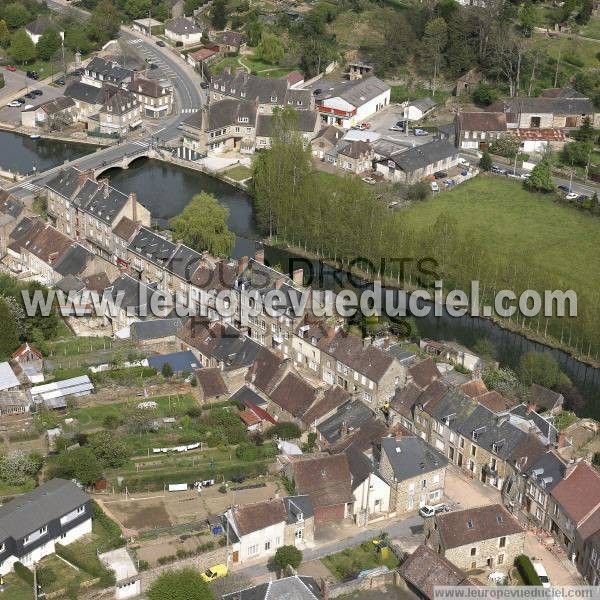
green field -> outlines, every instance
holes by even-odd
[[[551,268],[553,273],[579,292],[589,287],[595,274],[600,273],[600,257],[597,246],[600,222],[598,218],[573,208],[555,203],[552,196],[544,196],[530,193],[524,190],[521,183],[492,175],[482,175],[458,187],[453,191],[441,194],[399,213],[411,228],[424,229],[432,225],[441,214],[448,214],[456,219],[459,235],[476,230],[485,240],[487,248],[494,254],[502,256],[512,253],[527,260],[530,267]]]

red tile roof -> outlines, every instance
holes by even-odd
[[[581,461],[573,467],[568,465],[565,478],[554,487],[551,492],[552,495],[572,521],[578,524],[591,514],[600,504],[600,473],[587,462]]]
[[[427,358],[427,359],[409,368],[409,374],[412,378],[415,384],[423,389],[427,387],[430,383],[439,378],[441,374],[432,358]]]
[[[319,507],[336,505],[352,501],[351,478],[347,457],[344,453],[335,455],[302,458],[292,463],[293,477],[296,490],[300,494],[308,494],[315,508]]]
[[[256,531],[259,531],[267,527],[286,521],[287,515],[283,499],[278,498],[272,500],[239,506],[233,507],[233,516],[238,529],[239,534],[243,536]]]
[[[263,419],[261,419],[253,410],[247,409],[239,412],[240,417],[248,427],[261,423]]]

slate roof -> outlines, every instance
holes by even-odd
[[[456,121],[458,128],[462,131],[488,132],[507,131],[507,120],[504,112],[498,112],[462,112],[456,116]]]
[[[63,253],[60,258],[53,267],[53,270],[64,277],[69,274],[74,275],[80,275],[86,269],[89,262],[94,259],[95,255],[89,250],[80,244],[74,242],[67,251]]]
[[[223,600],[322,600],[323,598],[319,587],[314,578],[295,575],[293,576],[257,585],[253,587],[223,595]]]
[[[220,291],[224,289],[232,289],[237,278],[238,266],[237,261],[229,261],[221,260],[214,264],[207,260],[201,260],[198,264],[195,270],[190,274],[190,282],[203,289]]]
[[[34,35],[43,35],[46,29],[50,28],[54,28],[59,33],[61,29],[50,17],[43,15],[38,17],[35,21],[28,23],[25,27],[28,31]]]
[[[540,97],[549,98],[561,98],[576,99],[587,98],[585,95],[570,87],[563,88],[550,88],[540,91]]]
[[[494,504],[475,508],[450,512],[436,515],[435,517],[442,545],[447,550],[482,541],[520,533],[524,531],[516,519],[500,504]]]
[[[141,321],[132,323],[130,327],[130,331],[132,338],[141,341],[158,339],[173,336],[180,330],[184,323],[183,319],[179,318],[167,318],[163,319],[154,319]]]
[[[99,110],[100,114],[109,114],[119,116],[125,115],[139,108],[139,103],[136,97],[132,93],[127,90],[119,89],[107,99]]]
[[[531,401],[535,404],[542,410],[550,410],[552,409],[563,400],[563,396],[559,393],[537,384],[532,384],[530,388]]]
[[[331,339],[325,338],[320,345],[320,350],[373,381],[378,383],[395,361],[394,357],[371,344],[365,348],[362,339],[358,336],[349,334],[341,330]]]
[[[261,347],[252,366],[248,374],[248,380],[252,382],[258,389],[268,394],[270,391],[275,378],[285,361],[277,355],[266,348]]]
[[[552,491],[556,486],[564,477],[566,469],[566,463],[555,453],[551,451],[543,454],[526,472],[527,476],[539,485],[548,491]]]
[[[297,121],[294,121],[295,131],[306,133],[314,132],[317,127],[317,124],[320,119],[320,115],[317,111],[301,110],[293,110],[297,117]],[[275,119],[275,116],[271,114],[259,114],[258,116],[256,130],[256,135],[260,137],[272,137],[272,126]]]
[[[307,381],[295,373],[289,372],[283,379],[273,390],[270,394],[271,400],[283,409],[291,414],[295,417],[302,417],[317,398],[318,390],[310,385]]]
[[[595,509],[600,505],[600,473],[586,461],[580,461],[566,473],[564,478],[552,489],[551,494],[571,520],[578,525]]]
[[[248,403],[258,407],[264,407],[267,405],[267,401],[257,394],[256,392],[246,385],[244,385],[235,392],[230,398],[230,400],[236,402],[241,403],[246,406],[248,406]]]
[[[325,390],[322,397],[301,416],[303,423],[308,427],[342,405],[351,400],[351,395],[341,387],[336,385]]]
[[[20,215],[24,209],[24,205],[18,200],[8,192],[0,189],[0,214],[5,215],[17,219]]]
[[[158,266],[164,267],[173,255],[177,246],[172,242],[146,227],[141,227],[138,233],[130,242],[128,249],[138,254],[147,260]]]
[[[170,20],[165,23],[165,31],[170,31],[178,35],[195,34],[202,33],[202,30],[191,20],[184,17],[178,17]]]
[[[423,543],[398,567],[399,574],[415,589],[419,592],[420,596],[428,600],[434,600],[434,587],[439,586],[456,586],[473,585],[465,573],[448,560]]]
[[[391,465],[396,481],[403,481],[443,468],[448,464],[448,460],[440,453],[435,450],[419,437],[415,436],[407,436],[399,438],[389,437],[381,439],[381,452],[386,455]]]
[[[134,71],[123,67],[115,61],[111,60],[106,60],[96,55],[88,64],[85,68],[93,76],[100,75],[107,81],[111,81],[115,83],[120,84],[134,76]]]
[[[423,98],[419,98],[412,102],[409,102],[408,106],[412,106],[420,110],[424,113],[432,109],[438,105],[436,101],[429,97],[425,97]]]
[[[367,77],[361,79],[337,83],[330,87],[322,86],[318,86],[317,89],[321,89],[320,93],[315,95],[317,102],[320,103],[325,100],[338,97],[344,100],[356,108],[360,107],[381,94],[390,89],[390,86],[376,77]]]
[[[75,106],[74,100],[70,97],[64,96],[60,96],[36,106],[28,110],[35,111],[40,110],[44,111],[48,115],[53,115],[57,113]]]
[[[190,350],[186,351],[181,351],[163,355],[159,355],[148,358],[148,365],[160,371],[166,363],[170,364],[173,372],[185,372],[192,373],[201,366],[198,360]]]
[[[78,292],[85,289],[85,285],[79,277],[75,275],[68,274],[57,282],[54,287],[68,294],[71,291]]]
[[[337,454],[303,458],[291,463],[295,488],[302,495],[308,494],[314,508],[337,505],[353,501],[351,486],[351,477],[346,454]]]
[[[554,98],[541,96],[539,97],[519,97],[506,100],[506,111],[513,114],[530,113],[564,115],[590,115],[594,113],[594,109],[592,101],[588,98],[584,97],[574,98],[566,98],[558,97]]]
[[[0,507],[0,539],[6,539],[10,537],[20,539],[48,524],[51,520],[59,518],[90,500],[90,496],[73,483],[62,479],[56,478],[47,482],[30,492],[20,495],[13,500]]]
[[[110,281],[106,272],[99,272],[82,278],[82,281],[86,289],[96,291],[100,293],[110,285]]]
[[[557,443],[558,431],[551,421],[546,418],[535,411],[529,409],[528,405],[523,403],[511,409],[510,412],[511,417],[515,417],[523,419],[529,422],[536,427],[547,443],[552,444]]]
[[[221,44],[231,46],[236,46],[238,47],[246,43],[247,39],[246,34],[242,32],[232,31],[228,30],[223,32],[218,38],[218,42]]]
[[[344,156],[356,159],[360,158],[362,156],[369,156],[373,151],[371,144],[367,142],[359,140],[352,141],[346,142],[343,141],[338,144],[338,154]]]
[[[69,83],[64,92],[64,95],[78,101],[93,105],[102,105],[105,97],[105,93],[103,89],[98,87],[87,84],[80,81],[74,81]]]
[[[354,491],[375,469],[370,459],[354,445],[350,445],[344,452],[347,458],[352,480],[352,490]]]
[[[227,387],[222,377],[220,368],[204,368],[202,369],[198,369],[195,373],[198,385],[203,391],[205,398],[214,398],[228,393]]]
[[[348,434],[359,428],[374,417],[373,412],[359,400],[353,400],[339,407],[333,415],[317,426],[317,430],[325,439],[328,443],[333,444],[337,442],[341,439],[342,435],[341,431],[343,426],[347,428]]]
[[[384,160],[391,160],[402,170],[407,173],[411,173],[418,170],[423,169],[437,162],[454,156],[458,154],[458,149],[446,140],[434,140],[424,144],[407,149],[391,155]]]
[[[112,296],[115,301],[122,294],[121,307],[121,311],[126,311],[130,314],[135,314],[139,315],[145,311],[150,312],[147,305],[153,292],[156,291],[156,284],[146,284],[126,274],[122,274],[121,276],[114,280],[110,286],[105,290]],[[145,288],[145,298],[142,298],[141,289]]]

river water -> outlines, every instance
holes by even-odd
[[[251,201],[247,194],[225,183],[198,172],[151,160],[144,159],[133,163],[128,170],[115,169],[105,172],[113,185],[125,193],[136,192],[140,201],[146,205],[159,225],[167,226],[170,218],[180,213],[194,194],[204,191],[212,194],[229,209],[229,227],[237,234],[233,257],[253,256],[259,236],[255,227]],[[432,314],[415,320],[420,336],[433,339],[453,341],[470,347],[483,336],[489,338],[495,347],[496,357],[502,365],[516,368],[523,354],[530,351],[550,352],[588,400],[583,415],[600,418],[600,370],[589,366],[573,358],[563,351],[552,349],[502,328],[487,319],[469,317],[455,318],[445,315],[437,318]],[[91,147],[72,146],[58,142],[40,140],[36,142],[11,133],[0,132],[0,167],[18,169],[28,173],[35,164],[38,169],[46,169],[91,151]],[[279,265],[287,271],[293,257],[288,252],[267,248],[266,259],[273,265]],[[321,269],[324,274],[323,288],[336,289],[332,269],[312,260],[313,272],[317,273]]]

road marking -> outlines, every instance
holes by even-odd
[[[147,148],[149,147],[149,143],[144,141],[136,141],[132,142],[134,145],[142,147]]]
[[[138,44],[142,43],[142,40],[138,39],[132,39],[131,41],[130,39],[128,43],[133,45],[134,44]]]
[[[189,114],[198,112],[199,109],[195,108],[185,108],[181,110],[181,113]]]
[[[23,189],[36,192],[42,189],[42,187],[30,182],[26,182],[16,187],[18,188],[15,189]]]

